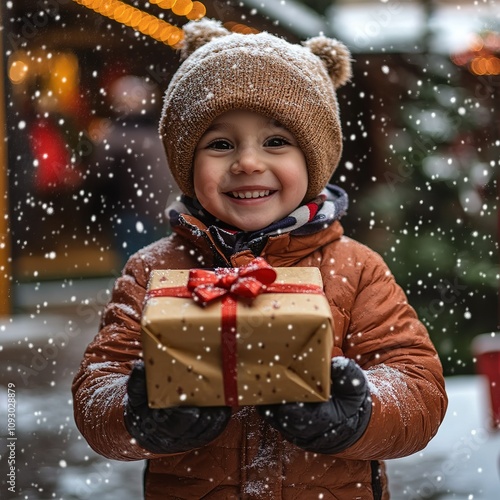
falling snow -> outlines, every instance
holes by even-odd
[[[159,90],[165,87],[174,63],[151,40],[74,5],[71,16],[62,7],[69,2],[38,1],[29,15],[20,14],[14,1],[5,1],[6,27],[4,48],[6,69],[12,69],[7,87],[6,119],[9,178],[9,227],[12,251],[14,314],[0,323],[1,385],[16,381],[19,484],[24,499],[45,498],[127,500],[141,498],[143,464],[107,461],[92,451],[74,426],[70,385],[86,345],[94,338],[114,281],[129,253],[167,234],[165,209],[178,195],[166,168],[155,120],[151,119],[147,134],[137,123],[145,124],[161,104]],[[343,156],[334,181],[349,192],[351,207],[345,219],[346,235],[354,237],[382,254],[433,338],[444,365],[450,401],[448,415],[436,438],[421,453],[387,463],[393,499],[426,498],[461,498],[489,500],[497,496],[499,435],[491,432],[485,423],[488,404],[484,379],[475,376],[475,362],[469,346],[476,335],[497,329],[497,298],[500,275],[498,260],[498,179],[500,143],[498,136],[498,77],[473,75],[464,67],[458,67],[444,51],[426,50],[414,43],[404,55],[392,42],[380,48],[375,41],[396,18],[393,9],[401,3],[379,0],[361,30],[350,28],[356,77],[337,93],[345,137]],[[60,46],[56,52],[49,45],[51,37],[37,38],[55,28],[68,29],[78,41],[92,34],[97,38],[85,49],[74,77],[82,86],[60,110],[56,107],[58,92],[45,88],[43,78],[34,78],[30,85],[20,84],[32,68],[44,68],[54,84],[59,63],[70,71],[60,79],[60,91],[70,83],[73,51]],[[58,129],[67,142],[65,169],[47,181],[40,177],[54,150],[35,155],[28,142],[35,122]],[[374,397],[398,402],[398,392],[406,389],[400,373],[382,365],[367,374]],[[133,100],[133,123],[122,99],[114,100],[108,80],[121,70],[111,46],[120,47],[120,55],[142,78],[121,83],[138,85],[120,94]],[[253,2],[237,21],[247,23],[277,6],[285,15],[294,2]],[[335,28],[335,19],[315,25],[304,13],[300,23],[292,17],[266,24],[294,31],[313,25],[315,32]],[[117,375],[110,385],[97,388],[94,397],[108,398],[108,405],[125,390],[126,377]],[[220,15],[229,16],[238,2],[212,2]],[[113,362],[100,360],[90,365],[89,370],[107,371]],[[138,319],[137,311],[122,304],[117,314]],[[269,457],[264,449],[249,467],[260,467]],[[250,484],[248,493],[260,494],[266,481]],[[492,1],[474,2],[478,17]],[[1,392],[0,421],[5,422],[5,391]],[[135,284],[131,277],[123,277],[120,293]],[[204,90],[203,100],[215,99],[217,88]],[[150,259],[147,247],[141,254],[146,267]],[[165,241],[163,251],[168,252],[173,243]],[[166,11],[159,17],[173,22]],[[338,286],[349,286],[343,277]],[[73,105],[78,112],[65,113]],[[463,5],[450,5],[457,12]]]

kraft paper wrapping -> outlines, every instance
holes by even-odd
[[[263,293],[251,301],[238,298],[236,318],[237,374],[237,397],[239,406],[293,402],[318,402],[327,400],[330,393],[330,364],[333,340],[331,311],[324,295],[307,293]],[[157,297],[147,300],[142,319],[143,354],[146,368],[149,407],[156,408],[184,405],[205,406],[226,405],[221,357],[221,304],[220,299],[203,307],[190,298]],[[299,268],[275,268],[277,275],[276,283],[323,285],[318,268]],[[156,270],[151,273],[149,290],[185,286],[188,280],[189,270]]]

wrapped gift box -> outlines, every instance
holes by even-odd
[[[325,401],[330,393],[330,363],[333,341],[331,310],[322,291],[321,275],[317,268],[268,268],[264,281],[276,280],[263,286],[260,294],[253,298],[247,292],[237,295],[230,291],[222,292],[214,285],[203,286],[204,276],[199,280],[202,299],[192,293],[197,281],[191,283],[189,270],[157,270],[152,272],[142,322],[142,337],[149,405],[154,408],[182,405],[209,406],[229,405],[238,406],[302,401],[307,402]],[[244,285],[253,280],[243,277],[240,284]],[[222,275],[239,271],[221,269]],[[213,299],[204,304],[207,293]],[[205,270],[193,270],[203,273],[211,273]]]

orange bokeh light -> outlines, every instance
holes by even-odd
[[[172,46],[176,45],[184,38],[184,32],[179,28],[159,18],[144,11],[119,0],[72,0],[81,5],[93,10],[98,13],[132,28],[154,39]],[[164,9],[171,9],[174,14],[187,17],[190,20],[198,20],[205,16],[206,9],[203,3],[199,1],[185,0],[150,0],[150,3]]]

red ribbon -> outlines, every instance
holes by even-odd
[[[197,269],[190,270],[187,286],[160,288],[149,291],[146,298],[165,297],[191,298],[200,305],[204,306],[216,300],[221,299],[221,345],[223,380],[225,403],[229,406],[238,406],[237,373],[237,353],[236,320],[237,298],[253,299],[262,293],[309,293],[322,294],[323,290],[319,286],[307,284],[303,285],[291,284],[273,284],[277,275],[275,270],[262,257],[257,257],[248,264],[239,268],[216,268],[215,270]]]

